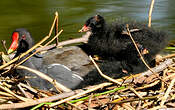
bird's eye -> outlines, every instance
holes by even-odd
[[[24,40],[26,40],[26,35],[24,33],[22,36],[23,41]]]

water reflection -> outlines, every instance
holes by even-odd
[[[38,41],[47,34],[51,25],[55,11],[59,11],[59,27],[65,29],[61,36],[61,40],[63,40],[74,37],[80,37],[80,34],[77,32],[87,18],[96,14],[100,14],[104,16],[107,20],[109,22],[119,17],[123,17],[140,21],[146,21],[146,23],[148,19],[148,15],[149,5],[151,0],[107,0],[109,1],[103,0],[95,0],[97,1],[91,0],[71,0],[73,1],[67,0],[37,0],[33,1],[19,0],[2,0],[0,4],[0,16],[1,14],[0,21],[0,38],[7,41],[7,45],[9,46],[10,38],[12,31],[16,28],[23,27],[28,29],[32,34],[35,40]],[[166,29],[170,32],[172,36],[175,32],[175,13],[174,15],[175,8],[170,4],[174,4],[174,0],[156,0],[153,12],[152,20],[154,26],[158,28]]]

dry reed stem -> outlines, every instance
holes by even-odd
[[[170,93],[173,86],[174,86],[175,80],[175,79],[173,79],[168,87],[167,91],[165,93],[165,95],[164,95],[160,104],[161,107],[163,107],[165,102],[166,102],[167,99]]]
[[[167,80],[164,80],[165,76],[166,78],[166,74],[168,71],[168,69],[165,69],[163,72],[163,79],[164,81],[161,81],[161,91],[164,91],[165,89],[165,83],[163,82]]]
[[[55,16],[57,16],[57,18],[55,24],[55,35],[59,34],[58,33],[58,29],[59,17],[58,12],[55,12]],[[58,36],[56,39],[56,45],[58,45],[59,41]]]
[[[5,40],[1,40],[1,44],[2,43],[4,50],[5,48],[5,52],[7,55],[8,51],[8,50],[6,46],[6,41]]]
[[[17,86],[22,93],[23,93],[26,98],[33,98],[31,97],[27,94],[26,93],[22,87],[18,84]]]
[[[141,99],[143,99],[143,98],[134,88],[130,87],[129,89],[137,96]]]
[[[74,104],[73,104],[69,102],[66,103],[70,105],[73,107],[77,110],[84,110],[82,109]],[[73,108],[73,110],[74,110],[74,109]]]
[[[0,84],[0,89],[1,89],[7,92],[17,98],[21,100],[26,102],[32,100],[32,99],[25,98],[14,93],[10,90],[8,88],[4,87],[1,85]]]
[[[65,92],[69,92],[72,91],[72,90],[68,88],[54,80],[50,77],[43,73],[37,70],[32,69],[25,66],[20,65],[15,68],[20,69],[24,69],[33,73],[44,79],[48,81],[55,86],[55,88]]]
[[[44,45],[44,47],[49,45],[51,43],[56,39],[57,39],[59,35],[63,32],[63,28],[61,31],[60,29],[60,32],[55,35],[51,40]]]
[[[42,103],[56,101],[57,100],[71,96],[75,94],[76,93],[72,91],[72,92],[63,93],[56,95],[48,97],[38,99],[32,100],[25,102],[18,103],[6,104],[2,104],[0,105],[0,109],[6,109],[6,110],[8,109],[12,109],[23,108],[36,105]]]
[[[29,90],[33,92],[34,93],[38,93],[38,91],[31,87],[25,84],[21,83],[18,84],[23,87],[24,87]]]
[[[54,103],[50,105],[49,106],[49,107],[53,107],[57,105],[61,104],[68,101],[81,96],[94,91],[104,87],[107,86],[111,85],[113,83],[103,83],[101,84],[100,84],[95,87],[82,92],[67,98]]]
[[[169,75],[162,79],[165,80],[166,80],[170,78],[175,76],[175,73],[174,73],[170,75]]]
[[[165,106],[156,106],[147,110],[167,110],[164,108],[168,108]]]
[[[48,35],[50,37],[53,31],[53,29],[55,25],[56,21],[58,17],[58,14],[55,14],[55,17],[51,27]]]
[[[130,37],[136,49],[139,54],[140,57],[142,61],[149,70],[153,73],[155,73],[149,66],[145,61],[141,53],[138,48],[137,43],[136,45],[135,41],[132,36],[129,29],[129,25],[127,24],[126,26],[128,34]]]
[[[101,76],[110,81],[117,84],[121,85],[122,83],[104,74],[102,72],[94,60],[90,55],[89,57],[93,63],[100,74]]]
[[[150,70],[148,70],[144,72],[139,74],[132,75],[132,77],[127,78],[129,77],[123,77],[122,79],[120,78],[121,79],[116,79],[117,81],[125,83],[130,83],[134,81],[132,80],[137,80],[142,77],[147,76],[149,76],[153,74]],[[174,63],[172,59],[167,59],[167,60],[163,62],[159,65],[153,68],[151,69],[156,72],[156,73],[162,71],[170,65]]]
[[[12,97],[13,95],[10,94],[5,92],[0,91],[0,95],[8,97]]]
[[[135,108],[134,108],[129,104],[131,103],[125,103],[121,104],[123,108],[125,108],[127,110],[135,110]]]
[[[154,5],[155,0],[152,0],[150,5],[149,14],[149,20],[148,27],[151,27],[151,18]]]
[[[145,108],[153,104],[155,101],[153,100],[154,101],[147,102],[142,105],[142,108]]]
[[[161,59],[163,60],[173,57],[175,57],[175,54],[171,54],[166,56],[165,56]]]
[[[141,106],[142,102],[141,99],[138,103],[137,108],[136,106],[136,110],[141,110]]]
[[[70,40],[59,42],[60,43],[56,46],[58,47],[70,44],[77,43],[82,43],[80,42],[86,43],[87,42],[89,38],[92,33],[93,32],[85,32],[87,33],[82,36],[82,37]]]
[[[43,48],[44,47],[40,47],[35,50],[37,50],[44,51],[55,47],[59,47],[64,46],[69,44],[78,43],[86,43],[87,42],[89,38],[92,33],[91,32],[87,32],[87,33],[82,36],[83,37],[73,39],[60,42],[59,43],[58,45],[55,44],[49,45]]]
[[[142,87],[139,87],[135,89],[138,90],[149,88],[152,87],[156,85],[161,81],[159,80],[156,81],[150,84],[147,84]]]

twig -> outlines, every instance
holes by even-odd
[[[8,53],[8,50],[6,46],[6,41],[5,40],[1,40],[1,42],[4,48],[6,53]]]
[[[25,96],[25,97],[30,98],[32,98],[27,94],[26,93],[22,87],[18,84],[19,85],[17,85],[20,90]]]
[[[93,32],[86,32],[86,34],[79,38],[65,41],[61,42],[58,42],[60,43],[56,46],[58,47],[70,44],[83,42],[86,43],[87,42],[89,38],[92,33]]]
[[[131,34],[133,32],[141,31],[139,30],[141,29],[130,29]],[[127,31],[123,31],[122,34],[127,34],[128,36],[128,32]]]
[[[55,16],[57,16],[57,18],[55,24],[55,35],[59,34],[58,33],[58,23],[59,19],[58,12],[55,12]],[[56,45],[58,45],[59,41],[57,40],[59,40],[57,36],[56,39]]]
[[[143,99],[143,98],[134,88],[130,87],[129,89],[137,96],[141,99]]]
[[[71,96],[75,94],[76,93],[72,91],[72,92],[63,93],[56,95],[44,98],[36,99],[37,100],[32,100],[25,102],[18,103],[6,104],[2,104],[0,105],[0,109],[12,109],[19,108],[23,108],[36,105],[41,103],[48,102],[56,101],[57,100]]]
[[[152,87],[159,83],[161,81],[159,80],[156,81],[150,84],[146,84],[145,86],[136,88],[136,90],[144,89],[147,88]]]
[[[70,44],[77,43],[83,43],[81,42],[86,43],[87,42],[89,38],[92,33],[91,32],[87,32],[86,34],[79,38],[77,38],[73,39],[60,42],[59,43],[56,47],[56,44],[49,45],[45,47],[40,47],[35,50],[43,51],[51,49],[51,48],[63,46]]]
[[[168,107],[164,106],[155,106],[155,107],[148,109],[151,110],[157,110],[166,109]]]
[[[162,107],[163,107],[165,102],[166,102],[166,100],[168,97],[169,93],[170,93],[173,86],[174,86],[175,80],[175,79],[173,79],[168,87],[167,91],[165,93],[164,97],[163,97],[161,102],[160,105]]]
[[[114,103],[118,104],[130,102],[142,100],[142,101],[150,99],[157,99],[158,97],[158,95],[153,96],[143,97],[142,99],[138,98],[132,98],[125,100],[119,101],[115,101],[115,100],[110,103]]]
[[[136,110],[141,110],[141,106],[142,102],[141,99],[138,103],[137,108],[136,106]]]
[[[60,32],[55,35],[55,37],[54,37],[48,42],[43,46],[47,46],[51,43],[56,39],[57,39],[59,35],[63,32],[63,28]],[[58,41],[57,44],[55,45],[58,45]]]
[[[125,108],[127,110],[136,110],[129,104],[131,103],[125,103],[121,104],[123,108]]]
[[[152,69],[153,71],[157,73],[164,70],[166,68],[170,65],[174,63],[172,59],[168,59],[161,64],[160,65],[153,68]],[[138,75],[136,75],[138,76],[133,78],[136,80],[144,76],[149,76],[153,74],[150,70],[146,70],[148,71],[141,73]],[[134,80],[132,79],[127,79],[123,82],[126,83],[130,83]],[[122,79],[118,79],[118,81],[124,80]]]
[[[155,0],[152,0],[150,5],[149,14],[149,20],[148,27],[151,27],[151,18],[153,9],[154,3]]]
[[[129,25],[127,24],[126,26],[128,34],[130,37],[135,46],[136,49],[139,54],[140,57],[142,61],[149,70],[154,73],[154,72],[145,61],[141,53],[138,48],[137,43],[136,45],[135,41],[132,36],[129,29]]]
[[[15,68],[20,69],[24,69],[36,74],[37,75],[44,79],[48,81],[55,86],[55,88],[65,92],[70,92],[71,90],[63,85],[59,83],[58,82],[53,80],[52,78],[41,72],[27,67],[25,66],[20,65]]]
[[[8,88],[4,87],[1,85],[0,84],[0,89],[1,89],[7,92],[17,98],[21,100],[26,102],[32,100],[32,99],[25,98],[14,93],[10,90]]]
[[[117,81],[117,80],[114,79],[102,73],[102,71],[100,69],[91,56],[89,56],[89,57],[93,63],[100,74],[101,76],[110,81],[117,84],[121,85],[122,83]]]
[[[173,57],[175,57],[175,54],[171,54],[166,56],[165,56],[161,59],[163,60]]]
[[[94,97],[96,97],[107,94],[114,93],[114,92],[127,88],[125,86],[121,86],[121,87],[113,89],[113,90],[106,91],[102,93],[100,93],[94,94]],[[87,100],[89,97],[90,96],[85,96],[87,97],[82,97],[82,98],[70,101],[70,103],[75,103],[81,101]],[[112,83],[111,82],[111,84],[112,84]]]
[[[49,107],[53,107],[57,105],[61,104],[68,101],[81,96],[94,91],[104,87],[107,86],[111,85],[111,83],[103,83],[93,88],[80,93],[75,95],[62,100],[54,103],[50,105],[49,106]]]
[[[12,97],[13,95],[10,94],[5,92],[0,91],[0,95],[8,97]]]
[[[72,106],[73,107],[77,109],[75,110],[84,110],[82,109],[74,104],[73,104],[69,102],[66,103]]]
[[[170,78],[175,76],[175,73],[173,73],[169,75],[162,79],[165,80],[166,80]]]
[[[58,15],[59,14],[55,14],[55,17],[51,27],[48,35],[50,37],[53,31],[53,29],[55,25]]]
[[[26,88],[34,93],[37,93],[38,91],[27,85],[22,83],[19,83],[19,85]]]

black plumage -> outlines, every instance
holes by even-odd
[[[105,20],[102,16],[98,15],[94,15],[96,16],[91,17],[86,21],[84,26],[83,27],[80,31],[80,32],[84,32],[91,31],[92,33],[90,37],[89,38],[88,43],[81,46],[88,54],[93,55],[97,55],[103,59],[104,61],[103,63],[99,63],[100,67],[105,74],[106,72],[109,76],[120,77],[127,74],[123,74],[123,70],[125,70],[129,73],[137,73],[145,71],[147,69],[146,67],[141,60],[139,55],[130,37],[126,33],[126,25],[128,24],[131,31],[131,34],[137,45],[145,60],[150,66],[154,66],[155,62],[154,58],[160,51],[164,49],[167,44],[168,40],[168,36],[165,32],[157,30],[153,28],[149,28],[147,25],[140,23],[132,21],[128,21],[126,22],[122,21],[116,22],[109,24],[107,24]],[[93,79],[93,77],[99,76],[94,72],[92,71],[93,72],[89,74],[88,73],[87,78]],[[89,83],[94,83],[95,81],[94,82],[90,81]],[[91,76],[92,78],[88,77]],[[88,79],[87,82],[88,84]]]
[[[141,52],[145,49],[149,52],[142,55],[148,63],[149,65],[154,58],[156,54],[157,54],[166,46],[168,38],[168,35],[164,32],[150,28],[143,24],[131,21],[132,22],[120,22],[114,23],[107,25],[103,17],[99,15],[96,15],[96,16],[89,18],[86,22],[84,27],[86,27],[86,31],[92,31],[92,35],[91,35],[87,44],[85,44],[86,49],[88,49],[90,54],[96,54],[102,57],[102,58],[110,60],[110,59],[118,61],[123,61],[127,63],[128,64],[132,64],[136,65],[140,63],[140,57],[134,45],[129,36],[130,35],[125,34],[126,32],[126,24],[128,24],[130,30],[137,29],[139,29],[130,33],[137,44]],[[84,31],[84,28],[81,30]]]

